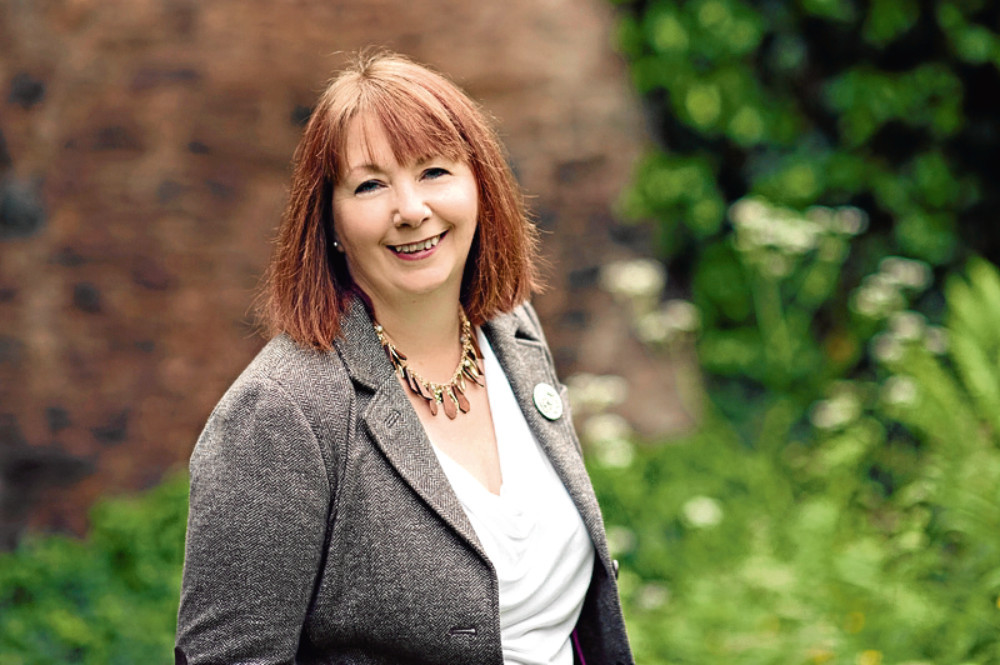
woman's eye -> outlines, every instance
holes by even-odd
[[[374,190],[381,186],[377,180],[367,180],[356,187],[354,191],[355,194],[360,194]]]
[[[449,171],[443,168],[439,167],[432,167],[424,170],[424,177],[433,179],[444,175],[448,175]]]

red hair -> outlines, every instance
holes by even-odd
[[[343,254],[333,249],[335,221],[331,193],[343,173],[348,126],[359,116],[381,123],[398,163],[407,163],[437,154],[468,161],[478,186],[480,216],[463,277],[460,301],[474,326],[517,306],[538,288],[537,263],[537,230],[527,216],[523,196],[506,161],[499,137],[479,106],[447,78],[401,56],[382,52],[361,56],[333,80],[321,96],[295,152],[289,200],[276,236],[261,301],[261,313],[271,334],[285,332],[302,345],[327,351],[340,331],[340,323],[357,288],[351,278]]]

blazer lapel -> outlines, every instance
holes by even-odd
[[[408,485],[488,563],[488,559],[476,534],[440,465],[417,415],[398,381],[378,340],[366,308],[356,298],[343,322],[343,335],[335,342],[348,371],[356,382],[374,392],[360,417],[377,445],[388,461]]]
[[[403,479],[441,519],[450,525],[489,566],[489,559],[439,463],[423,428],[381,347],[366,309],[356,298],[343,322],[343,335],[335,342],[351,378],[373,394],[360,417],[382,453]],[[534,404],[534,388],[540,383],[559,386],[545,346],[528,321],[522,321],[518,313],[502,314],[484,325],[483,329],[504,371],[528,424],[578,509],[599,557],[609,574],[613,575],[600,510],[581,456],[576,446],[572,424],[566,408],[563,417],[552,422],[542,416]]]
[[[540,383],[546,383],[553,387],[559,387],[545,344],[533,330],[534,326],[514,313],[497,317],[482,327],[505,373],[528,424],[568,491],[582,518],[599,557],[609,574],[614,575],[605,539],[603,522],[598,504],[581,455],[575,444],[575,436],[568,409],[564,408],[562,417],[553,421],[544,417],[534,403],[534,389]]]

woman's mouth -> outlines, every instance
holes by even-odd
[[[399,255],[414,255],[435,247],[444,236],[446,232],[440,234],[428,239],[413,243],[398,245],[389,245],[389,248],[395,253]]]

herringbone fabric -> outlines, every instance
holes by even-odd
[[[322,353],[303,349],[282,335],[272,340],[230,388],[211,415],[191,458],[191,503],[176,650],[178,662],[196,664],[251,663],[447,664],[502,665],[496,576],[438,462],[421,425],[380,346],[365,308],[355,301],[334,352]],[[577,629],[587,664],[632,664],[599,509],[586,473],[566,401],[533,310],[526,305],[483,326],[531,428],[580,511],[597,552],[591,585]],[[566,408],[561,419],[549,421],[534,408],[532,391],[542,381],[559,388]]]

